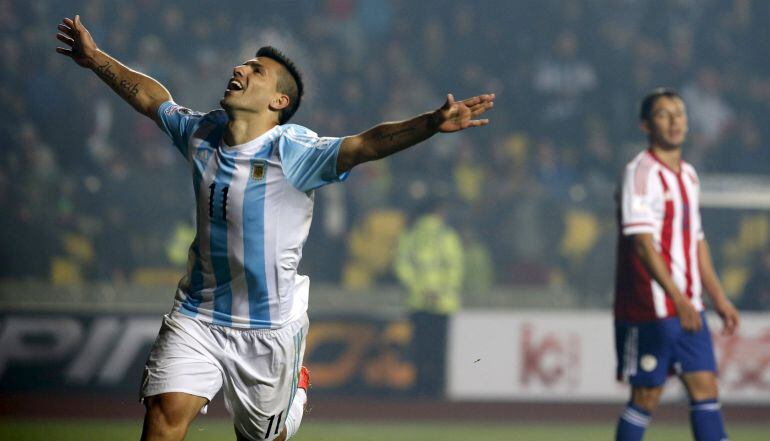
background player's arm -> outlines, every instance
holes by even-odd
[[[698,258],[702,282],[705,289],[711,299],[713,307],[722,319],[724,327],[723,332],[728,335],[732,335],[739,324],[739,314],[732,304],[726,296],[714,268],[708,243],[705,239],[698,241]]]
[[[59,24],[57,37],[60,41],[69,46],[69,48],[56,47],[57,52],[73,59],[78,65],[92,70],[122,98],[139,112],[159,123],[157,112],[160,105],[172,98],[165,87],[150,77],[139,72],[130,69],[98,48],[89,32],[81,22],[78,14],[74,19],[64,18],[62,24]]]
[[[423,141],[438,132],[453,132],[472,127],[484,126],[489,123],[489,119],[474,119],[493,106],[495,95],[491,94],[482,95],[456,102],[450,93],[444,105],[435,111],[426,113],[405,121],[385,123],[380,124],[360,134],[344,138],[339,151],[337,162],[337,171],[342,173],[362,163],[383,158]]]
[[[699,313],[697,311],[686,296],[682,294],[676,286],[661,255],[655,248],[652,235],[648,233],[635,234],[633,238],[635,251],[650,275],[664,290],[666,294],[673,302],[683,329],[690,331],[696,331],[701,329],[702,325]]]

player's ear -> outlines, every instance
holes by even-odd
[[[646,134],[650,134],[651,130],[649,123],[649,121],[645,119],[641,119],[639,124],[640,130]]]
[[[290,103],[290,100],[288,96],[284,94],[276,94],[270,103],[270,109],[275,111],[279,111],[284,109],[288,107]]]

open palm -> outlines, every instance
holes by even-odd
[[[447,100],[443,106],[436,111],[440,122],[438,128],[439,132],[456,132],[471,127],[479,127],[489,124],[489,119],[474,119],[494,106],[495,94],[485,94],[459,101],[456,101],[451,93],[447,95]]]
[[[79,65],[86,68],[90,68],[93,61],[93,57],[97,50],[97,47],[89,31],[82,25],[79,15],[76,15],[74,20],[68,18],[64,18],[62,23],[58,25],[59,32],[56,37],[62,42],[69,46],[69,48],[56,47],[57,52],[71,58]]]

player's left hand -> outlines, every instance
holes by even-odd
[[[723,323],[723,329],[722,331],[723,335],[733,335],[738,327],[740,320],[739,313],[729,301],[725,301],[724,303],[715,306],[715,310],[721,318]]]
[[[485,94],[459,101],[455,101],[454,97],[450,92],[447,96],[445,104],[434,113],[437,123],[437,127],[438,131],[447,133],[459,131],[471,127],[479,127],[489,124],[489,119],[474,119],[494,106],[495,94]]]

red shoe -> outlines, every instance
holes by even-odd
[[[303,389],[307,392],[310,386],[309,371],[305,366],[302,366],[299,374],[299,378],[297,387]]]

